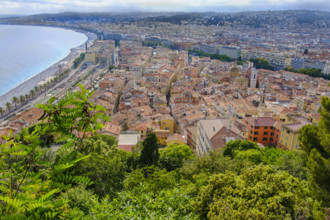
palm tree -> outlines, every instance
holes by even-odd
[[[11,108],[10,110],[11,106],[11,103],[7,102],[6,105],[6,107],[9,113],[10,113],[10,112]]]
[[[15,95],[12,99],[12,103],[16,104],[15,105],[15,110],[17,107],[17,103],[19,103],[19,100]]]
[[[30,97],[30,95],[29,94],[25,94],[25,100],[28,101]]]
[[[35,90],[30,90],[30,95],[32,99],[35,93]]]
[[[37,86],[34,87],[35,94],[37,94],[39,90],[39,87]]]
[[[3,116],[4,110],[1,106],[0,108],[0,113],[2,118]]]
[[[19,98],[19,101],[21,105],[24,104],[25,100],[25,96],[21,95]]]

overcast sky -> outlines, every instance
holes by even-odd
[[[171,11],[175,12],[179,11],[192,12],[212,11],[219,12],[227,12],[249,10],[276,10],[299,9],[316,9],[330,11],[330,0],[0,0],[0,14],[27,14],[50,13],[55,13],[72,11],[81,12],[95,12],[146,11],[168,12]]]

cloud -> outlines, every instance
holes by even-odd
[[[27,0],[1,0],[0,5],[0,12],[3,14],[25,14],[48,13],[55,13],[67,11],[90,12],[102,12],[135,11],[218,11],[230,11],[253,10],[268,10],[291,9],[309,9],[330,10],[330,1],[326,0],[255,0],[191,0],[187,1],[177,0]]]

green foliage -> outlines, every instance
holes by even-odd
[[[39,137],[44,131],[37,125],[30,135],[26,129],[23,131],[21,136],[13,137],[5,137],[6,142],[1,145],[0,162],[0,168],[1,172],[0,177],[1,184],[0,191],[0,212],[2,216],[6,215],[11,216],[23,216],[27,218],[62,218],[71,216],[69,212],[70,208],[66,200],[61,199],[53,200],[59,193],[74,184],[88,184],[91,182],[87,179],[79,176],[69,177],[64,181],[62,178],[67,169],[73,166],[79,161],[86,158],[82,157],[73,160],[67,159],[52,163],[40,160],[46,150],[39,147],[40,144]]]
[[[291,72],[295,72],[295,69],[292,67],[285,67],[284,70],[287,71]]]
[[[231,62],[232,60],[229,56],[216,54],[207,53],[199,50],[194,50],[190,49],[188,50],[189,54],[196,54],[200,57],[210,57],[211,59],[215,59],[225,62]]]
[[[182,167],[185,160],[189,160],[193,158],[193,154],[192,151],[189,146],[186,145],[172,144],[163,149],[160,150],[160,156],[159,163],[162,168],[166,168],[169,171],[171,171]]]
[[[39,104],[36,106],[44,110],[44,113],[40,120],[46,120],[48,124],[45,129],[47,130],[48,134],[53,132],[61,135],[57,138],[71,138],[81,140],[85,139],[87,135],[91,135],[104,126],[101,122],[110,119],[104,114],[106,109],[102,106],[89,102],[89,99],[92,95],[94,93],[87,90],[80,84],[79,85],[81,92],[68,92],[64,98],[60,100],[55,104],[56,97],[52,97],[48,102],[48,104]]]
[[[309,176],[309,172],[307,168],[307,164],[308,158],[307,154],[305,152],[296,150],[292,151],[288,151],[280,149],[272,148],[265,148],[263,151],[263,156],[262,160],[263,164],[267,165],[271,165],[271,167],[277,170],[280,170],[285,171],[289,173],[293,176],[298,178],[301,180],[306,180]]]
[[[274,66],[270,65],[268,61],[265,59],[261,58],[257,58],[255,59],[251,58],[249,61],[253,62],[254,65],[256,69],[261,69],[261,68],[263,69],[274,70]]]
[[[85,187],[81,185],[78,186],[74,187],[73,187],[69,189],[60,196],[60,199],[62,199],[68,202],[70,206],[75,208],[83,212],[81,215],[85,215],[89,214],[89,210],[93,207],[95,200],[97,201],[97,197],[95,197],[91,191],[85,189]]]
[[[256,143],[244,140],[232,140],[234,141],[229,141],[224,148],[223,153],[224,156],[229,156],[233,158],[234,156],[234,152],[237,150],[242,151],[251,149],[260,150],[260,149]]]
[[[323,206],[329,207],[329,172],[329,142],[330,106],[328,98],[322,98],[321,118],[319,126],[309,125],[301,128],[300,144],[303,151],[287,151],[274,148],[260,148],[253,142],[238,140],[228,142],[222,152],[213,152],[201,157],[195,157],[188,146],[175,144],[158,151],[157,138],[155,133],[148,134],[147,138],[129,153],[117,148],[115,138],[111,136],[96,134],[105,119],[103,109],[88,101],[92,93],[82,88],[82,92],[70,93],[56,104],[53,98],[45,105],[39,105],[45,112],[40,123],[30,128],[23,129],[16,137],[12,135],[4,138],[0,151],[0,216],[5,219],[182,219],[325,219]],[[40,146],[50,146],[53,142],[52,137],[56,143],[60,140],[63,144],[56,152]]]
[[[208,175],[218,173],[224,173],[227,171],[231,171],[235,173],[239,173],[241,169],[247,166],[251,166],[250,162],[242,160],[234,160],[229,157],[225,157],[218,152],[210,152],[210,153],[201,157],[196,157],[189,161],[185,162],[181,170],[181,174],[183,178],[191,181],[195,181],[195,177],[202,173]]]
[[[250,149],[242,151],[240,150],[235,151],[235,155],[234,158],[238,160],[245,160],[253,162],[255,164],[259,164],[262,162],[263,156],[263,152],[261,150],[251,149]]]
[[[300,146],[309,156],[307,165],[310,171],[311,176],[309,180],[310,183],[314,192],[315,197],[321,199],[326,207],[330,207],[330,156],[329,158],[330,152],[330,99],[327,97],[322,97],[321,103],[322,107],[319,111],[321,115],[321,118],[318,126],[314,125],[306,125],[300,129],[300,133],[299,138],[300,142]]]
[[[239,65],[243,65],[245,63],[242,61],[238,60],[237,63]]]
[[[148,191],[149,186],[144,184],[136,187],[135,190],[128,190],[118,193],[118,197],[112,201],[108,198],[104,198],[100,203],[95,205],[91,210],[91,214],[86,218],[101,219],[152,219],[182,219],[191,220],[198,219],[198,215],[194,213],[189,203],[193,199],[189,195],[189,191],[185,188],[179,188],[175,187],[171,189],[164,189],[160,191],[156,195],[152,192]]]
[[[148,191],[154,192],[155,193],[162,189],[168,188],[173,186],[174,185],[176,180],[175,177],[175,173],[171,172],[167,172],[164,168],[164,170],[159,170],[159,168],[155,166],[150,166],[148,167],[141,168],[133,171],[128,176],[125,181],[125,188],[128,189],[134,189],[135,187],[144,183],[147,183],[148,187]]]
[[[303,68],[301,68],[296,71],[298,73],[300,73],[311,76],[312,77],[321,77],[326,79],[330,79],[330,77],[326,74],[322,74],[322,70],[320,69],[310,68],[312,69]]]
[[[117,68],[117,67],[110,65],[108,69],[110,71],[111,71]]]
[[[163,46],[162,45],[161,41],[156,42],[142,41],[142,46],[149,47],[157,48],[155,47],[159,46]]]
[[[81,53],[79,57],[76,58],[73,62],[73,67],[75,70],[84,59],[85,57],[85,53]]]
[[[156,165],[158,162],[159,158],[159,154],[158,150],[159,146],[158,146],[156,134],[154,132],[147,134],[147,138],[143,141],[142,146],[143,144],[143,149],[141,150],[140,163],[141,167],[146,166]]]
[[[202,188],[197,197],[193,205],[197,212],[210,219],[281,219],[285,218],[292,219],[301,219],[314,218],[319,219],[324,218],[324,212],[320,204],[311,198],[311,194],[307,189],[307,182],[302,182],[285,172],[278,173],[268,166],[259,166],[252,168],[247,168],[239,175],[229,172],[212,176],[208,185]]]
[[[309,154],[311,151],[311,150],[315,148],[324,155],[326,153],[321,144],[321,141],[318,135],[319,131],[319,129],[317,125],[313,124],[314,125],[306,125],[301,128],[299,132],[299,136],[300,146],[302,150]]]
[[[128,168],[127,163],[128,153],[120,150],[116,146],[112,146],[109,150],[105,150],[108,148],[104,148],[99,152],[93,152],[89,158],[85,160],[80,162],[77,168],[73,169],[72,172],[75,175],[83,175],[87,177],[92,180],[94,184],[92,186],[88,187],[100,197],[104,197],[106,195],[114,196],[116,192],[120,191],[123,187],[123,184],[125,177],[126,172]],[[103,141],[103,146],[105,146]]]

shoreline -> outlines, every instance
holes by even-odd
[[[22,95],[29,94],[30,90],[34,89],[35,86],[40,82],[45,80],[49,77],[54,76],[68,68],[61,69],[60,64],[67,63],[64,66],[70,65],[69,66],[70,69],[73,61],[84,49],[86,43],[89,44],[96,39],[96,35],[94,33],[85,31],[85,32],[81,31],[77,31],[73,29],[69,29],[71,30],[80,33],[84,34],[87,38],[85,42],[77,47],[71,48],[69,53],[67,56],[51,65],[42,71],[32,76],[2,95],[0,95],[0,107],[5,108],[6,101],[12,103],[12,98],[16,96],[18,99]]]

